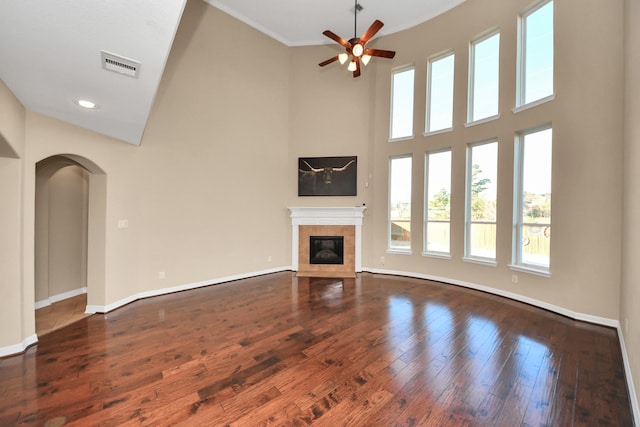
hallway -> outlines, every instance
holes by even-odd
[[[87,298],[87,294],[82,294],[77,296],[54,303],[52,305],[36,310],[36,332],[39,337],[59,329],[83,318],[90,316],[90,314],[85,314]]]

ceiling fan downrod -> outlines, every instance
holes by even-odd
[[[357,38],[357,22],[358,4],[358,0],[355,0],[354,11],[354,39]]]

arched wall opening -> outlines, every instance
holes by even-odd
[[[104,171],[92,161],[81,156],[69,154],[61,154],[46,158],[36,163],[34,253],[34,278],[35,310],[55,302],[85,293],[87,294],[87,306],[103,304],[104,296],[105,268],[106,178]],[[84,312],[91,313],[96,311],[85,308]]]
[[[83,168],[74,164],[64,165],[52,158],[46,162],[36,165],[35,230],[35,301],[37,309],[86,292],[88,200],[88,172]]]

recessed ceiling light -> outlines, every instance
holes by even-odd
[[[88,109],[95,109],[98,107],[97,106],[94,102],[87,100],[83,99],[79,99],[74,102],[81,107]]]

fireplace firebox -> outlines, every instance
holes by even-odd
[[[309,259],[311,264],[344,264],[344,236],[310,236],[310,255]]]

